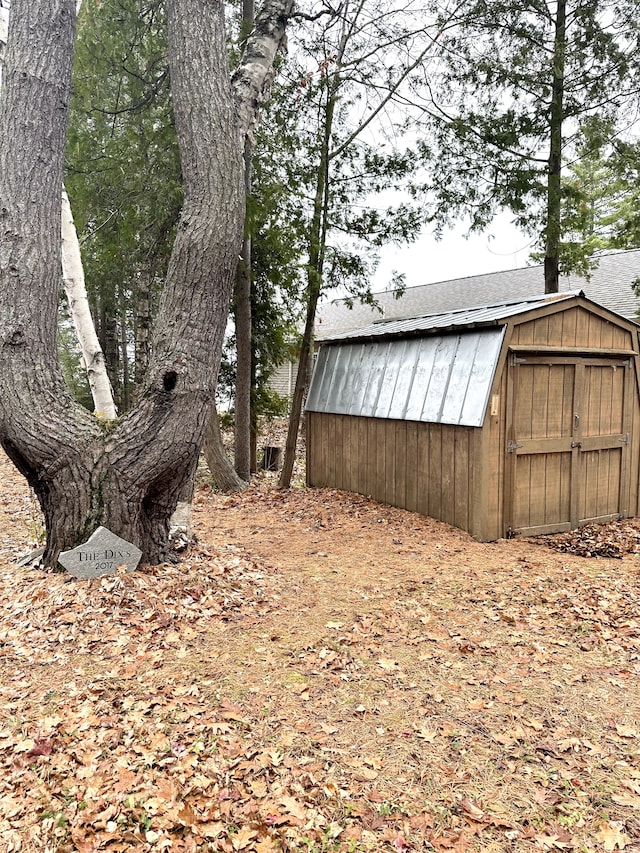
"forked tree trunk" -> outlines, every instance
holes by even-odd
[[[57,303],[60,279],[60,204],[64,148],[70,91],[75,23],[75,0],[14,0],[0,105],[0,442],[37,493],[48,528],[44,564],[55,565],[59,551],[80,544],[101,524],[142,548],[145,562],[159,562],[167,554],[169,522],[181,492],[193,475],[212,402],[243,220],[242,153],[247,122],[237,116],[255,116],[269,51],[255,48],[256,75],[248,72],[235,86],[240,102],[235,106],[227,69],[223,6],[196,0],[167,0],[170,68],[185,187],[185,201],[154,333],[153,356],[137,407],[106,431],[93,416],[69,397],[59,369],[56,350]],[[289,10],[272,1],[260,35],[274,57]]]

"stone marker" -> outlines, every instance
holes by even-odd
[[[61,552],[59,556],[59,562],[68,572],[78,578],[87,579],[115,573],[119,566],[126,566],[128,572],[135,570],[143,553],[137,547],[116,535],[103,526],[97,528],[86,543],[71,550]]]

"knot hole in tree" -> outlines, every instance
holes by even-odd
[[[163,384],[165,391],[169,392],[175,389],[177,382],[177,373],[174,371],[169,371],[164,374],[163,380]]]

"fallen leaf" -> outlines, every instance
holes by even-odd
[[[594,839],[601,843],[605,851],[609,853],[618,849],[623,850],[631,839],[624,832],[624,827],[622,823],[617,821],[604,822],[599,824],[599,830]]]
[[[622,737],[627,738],[638,738],[638,733],[637,729],[631,726],[621,724],[617,724],[616,729],[617,733]]]
[[[257,832],[247,827],[241,827],[238,832],[231,837],[232,845],[234,850],[242,850],[249,846],[253,840],[253,839],[257,837]]]
[[[631,807],[640,810],[640,797],[630,792],[622,792],[621,794],[612,794],[612,801],[619,805]]]
[[[295,818],[299,820],[304,820],[306,816],[306,811],[303,805],[293,797],[285,796],[278,800],[279,804],[283,805],[287,812]]]
[[[476,821],[480,821],[486,816],[483,810],[477,806],[470,800],[464,799],[461,803],[464,812],[466,816]]]

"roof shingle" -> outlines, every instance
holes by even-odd
[[[375,295],[379,308],[356,303],[350,310],[344,300],[335,300],[319,307],[316,322],[316,341],[322,341],[374,323],[381,320],[403,319],[431,314],[440,314],[494,304],[523,300],[540,296],[544,289],[543,266],[539,265],[526,268],[468,277],[408,288],[398,300],[392,291],[386,291]],[[565,276],[560,279],[561,292],[583,290],[586,297],[637,323],[640,304],[632,288],[632,282],[640,276],[640,249],[604,254],[590,280],[577,276]]]

